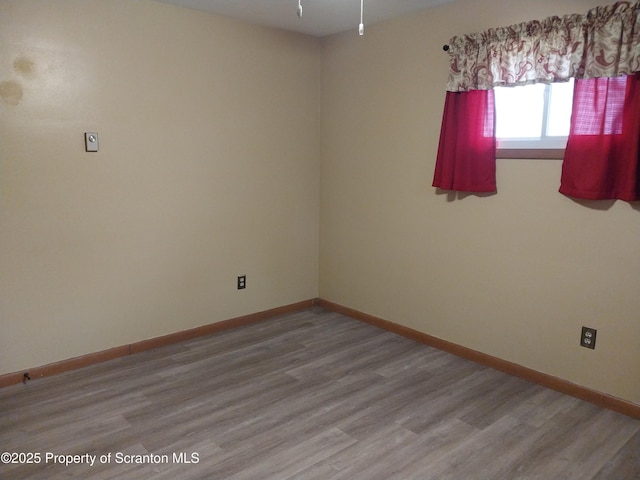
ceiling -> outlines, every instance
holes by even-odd
[[[241,20],[246,22],[298,32],[319,37],[350,30],[357,33],[360,20],[360,0],[301,0],[303,8],[303,18],[299,19],[296,14],[297,0],[158,0],[163,2],[204,11]],[[384,20],[423,10],[430,7],[454,1],[455,0],[364,0],[364,24],[369,25]]]

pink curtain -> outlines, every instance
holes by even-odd
[[[447,92],[445,102],[439,145],[433,182],[433,186],[446,190],[474,192],[496,192],[496,156],[494,90],[474,90],[466,92]]]
[[[575,83],[573,108],[570,133],[563,163],[560,192],[571,197],[594,200],[601,199],[617,199],[629,201],[640,200],[640,72],[636,74],[610,78],[577,79]]]

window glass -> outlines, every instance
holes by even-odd
[[[564,148],[569,133],[573,98],[573,78],[570,82],[556,83],[548,85],[542,84],[536,84],[512,87],[498,87],[494,88],[496,112],[496,137],[498,141],[498,148],[519,149],[550,149]]]
[[[501,87],[495,88],[496,121],[496,138],[537,138],[541,136],[541,127],[543,118],[545,85],[541,84],[513,87]]]
[[[571,116],[573,95],[573,78],[570,82],[562,83],[556,83],[551,86],[549,105],[549,112],[547,124],[546,135],[551,136],[568,136]]]

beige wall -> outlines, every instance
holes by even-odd
[[[398,20],[368,27],[363,39],[349,33],[328,38],[323,42],[320,297],[433,335],[640,404],[640,206],[621,202],[577,203],[557,193],[561,167],[560,161],[498,160],[498,195],[485,198],[439,194],[431,186],[443,105],[449,57],[440,48],[451,36],[553,15],[584,12],[603,2],[546,0],[460,1]],[[578,343],[582,324],[599,329],[596,351],[581,348]]]
[[[0,232],[0,373],[12,372],[318,296],[319,116],[320,44],[316,39],[254,26],[146,0],[1,0],[0,5],[0,181]],[[84,153],[84,131],[99,131],[100,152]],[[248,289],[236,291],[236,275],[247,274]]]

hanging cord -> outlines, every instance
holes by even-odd
[[[360,20],[359,27],[358,31],[360,36],[363,36],[364,34],[365,27],[363,17],[364,19],[364,0],[360,0]],[[296,8],[297,15],[298,19],[303,17],[303,7],[301,1],[302,0],[298,0],[297,10]]]

